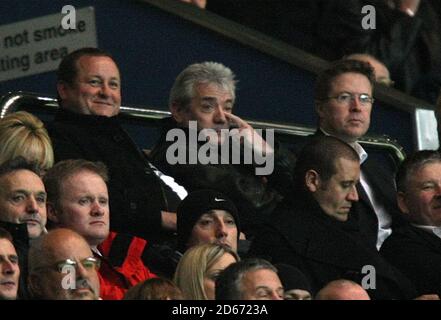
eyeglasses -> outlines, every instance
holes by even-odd
[[[326,98],[329,99],[335,99],[339,104],[343,104],[347,105],[351,102],[355,100],[357,96],[359,100],[362,105],[368,105],[373,104],[374,100],[374,98],[366,94],[357,94],[345,92],[343,92],[336,96],[328,97]]]
[[[54,270],[60,273],[66,273],[66,270],[69,270],[69,268],[76,268],[78,264],[75,260],[68,258],[68,259],[56,262],[55,264],[51,266],[47,266],[38,268],[39,269],[49,268]],[[85,269],[90,270],[94,270],[92,269],[98,270],[101,264],[100,260],[94,257],[88,257],[80,261],[81,264]]]

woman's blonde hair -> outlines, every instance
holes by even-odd
[[[174,281],[183,293],[185,299],[194,300],[208,300],[204,287],[204,279],[207,275],[207,271],[225,254],[227,253],[233,256],[239,262],[239,256],[231,249],[229,247],[217,244],[203,244],[194,246],[187,250],[180,260],[177,267],[174,277]]]
[[[20,156],[24,157],[27,161],[35,161],[41,169],[46,170],[52,167],[54,160],[54,156],[51,141],[45,128],[43,122],[36,117],[29,113],[24,111],[20,111],[6,115],[3,119],[0,119],[0,165],[5,162]]]

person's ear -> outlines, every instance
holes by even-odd
[[[184,114],[186,111],[186,109],[179,104],[175,102],[173,102],[170,107],[170,109],[172,116],[177,123],[181,124],[185,121],[186,117],[185,118]]]
[[[46,204],[47,212],[47,216],[48,220],[55,224],[59,225],[59,215],[58,217],[59,212],[57,210],[55,206],[52,202],[47,202]]]
[[[408,206],[408,202],[405,193],[400,191],[400,192],[397,193],[397,203],[399,208],[403,214],[408,215],[409,215],[410,211]]]
[[[58,81],[57,84],[57,88],[58,94],[61,99],[61,100],[65,100],[67,98],[68,94],[67,92],[69,88],[68,89],[69,85],[64,81]]]
[[[314,170],[310,169],[312,170],[308,170],[305,175],[305,184],[307,189],[312,193],[317,191],[320,187],[320,177],[318,173]]]
[[[325,118],[325,114],[324,109],[325,107],[322,101],[315,101],[315,110],[320,120],[324,118]]]

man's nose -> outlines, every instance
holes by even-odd
[[[437,197],[441,197],[441,184],[436,184],[435,193]]]
[[[111,93],[111,89],[108,84],[104,83],[103,83],[100,88],[101,88],[100,93],[101,96],[105,97],[109,97]]]
[[[271,300],[283,300],[283,299],[278,292],[274,291],[271,294]]]
[[[358,95],[355,95],[351,97],[350,104],[350,110],[353,111],[358,112],[362,110],[362,104]]]
[[[83,279],[85,282],[87,278],[89,273],[88,274],[88,269],[85,268],[81,262],[78,262],[76,266],[76,279]]]
[[[94,216],[100,216],[104,215],[104,210],[103,206],[99,203],[100,202],[96,200],[92,203],[91,214]]]
[[[28,200],[26,206],[26,212],[32,214],[38,212],[39,208],[37,201],[34,197],[30,196]]]
[[[219,238],[226,237],[228,235],[228,231],[226,226],[224,222],[222,221],[220,221],[216,223],[216,237]]]
[[[9,275],[14,275],[17,271],[17,264],[15,264],[8,259],[6,259],[1,263],[2,265],[2,274]]]
[[[355,202],[359,200],[359,198],[357,190],[355,185],[354,185],[349,193],[348,192],[347,199],[348,201]]]
[[[225,116],[225,111],[221,108],[223,107],[218,106],[215,111],[214,116],[214,122],[217,123],[223,124],[227,122],[227,120]]]

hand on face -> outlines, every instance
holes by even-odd
[[[230,113],[225,113],[225,117],[226,117],[230,124],[231,131],[237,130],[237,133],[232,137],[236,136],[240,141],[246,147],[254,150],[260,154],[265,155],[270,154],[274,152],[273,148],[255,131],[251,125],[250,125],[244,120],[237,116]],[[230,131],[230,136],[232,133]]]

